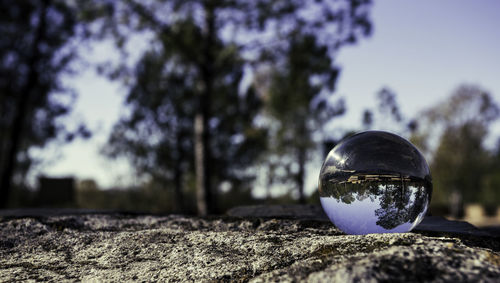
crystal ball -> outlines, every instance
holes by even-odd
[[[325,160],[321,169],[319,179],[319,191],[320,201],[324,211],[335,226],[347,234],[396,233],[408,232],[420,223],[426,212],[432,195],[432,184],[429,166],[420,152],[410,142],[399,136],[391,133],[380,131],[366,131],[351,136],[343,140],[330,151]]]

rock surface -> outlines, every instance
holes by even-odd
[[[498,282],[500,275],[500,237],[477,229],[449,229],[461,224],[447,223],[435,218],[427,223],[433,229],[421,229],[414,233],[394,234],[378,234],[359,236],[344,235],[329,222],[314,213],[301,219],[299,211],[308,207],[276,207],[265,214],[260,214],[233,216],[222,216],[203,218],[171,215],[165,216],[86,212],[82,213],[67,211],[63,213],[6,213],[0,213],[0,281],[34,280],[47,281],[75,281],[86,280],[109,281],[159,281],[211,280],[224,281],[327,281],[344,282],[364,280],[369,281],[389,280],[410,281],[485,281]],[[448,229],[438,230],[439,223],[448,225]]]

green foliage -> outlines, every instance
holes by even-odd
[[[311,35],[296,35],[291,41],[290,49],[285,59],[284,64],[272,72],[271,81],[266,103],[266,110],[269,115],[272,132],[269,151],[279,163],[271,165],[284,167],[286,173],[284,177],[280,178],[281,182],[293,182],[299,191],[299,198],[304,201],[304,191],[305,166],[315,148],[317,148],[318,139],[314,140],[313,135],[321,131],[324,124],[345,111],[343,101],[339,101],[334,105],[328,99],[329,95],[320,95],[324,92],[332,93],[338,74],[338,70],[332,63],[327,47],[319,45],[315,36]]]
[[[367,108],[362,114],[362,125],[364,130],[377,129],[389,130],[404,136],[410,135],[413,137],[418,126],[418,123],[416,119],[410,119],[403,114],[397,101],[396,93],[388,87],[383,87],[376,93],[378,105],[376,109]],[[419,143],[415,144],[419,147]]]
[[[480,203],[488,207],[495,208],[500,202],[500,181],[499,144],[493,152],[485,147],[484,142],[488,135],[490,126],[498,117],[500,113],[499,107],[489,93],[474,85],[462,85],[457,88],[448,99],[419,113],[418,118],[408,119],[400,110],[396,100],[396,94],[388,88],[384,87],[376,94],[379,102],[378,111],[367,109],[363,114],[363,125],[365,129],[371,129],[374,124],[379,125],[381,121],[394,124],[398,133],[404,135],[409,132],[409,139],[426,157],[430,165],[433,178],[434,187],[431,205],[431,213],[448,214],[452,208],[460,214],[462,204],[473,203]]]
[[[163,188],[150,183],[148,183],[141,187],[135,187],[119,189],[113,189],[103,190],[98,187],[93,180],[83,180],[78,183],[76,198],[78,208],[119,211],[135,211],[155,213],[172,213],[176,211],[175,198],[172,191]],[[184,213],[195,213],[194,202],[184,205]]]
[[[331,108],[326,98],[319,95],[324,91],[332,92],[339,72],[333,64],[333,57],[340,46],[353,43],[360,37],[370,33],[371,27],[368,17],[369,1],[264,1],[226,1],[218,0],[200,1],[156,1],[144,2],[126,0],[114,3],[111,13],[106,15],[102,30],[113,36],[119,48],[126,49],[127,34],[151,34],[150,46],[131,71],[120,65],[109,73],[113,77],[120,77],[132,81],[127,100],[130,112],[115,126],[109,145],[105,151],[110,156],[124,155],[130,157],[140,174],[167,187],[175,187],[178,196],[185,190],[188,176],[197,176],[198,189],[203,177],[209,182],[197,196],[208,195],[211,186],[217,188],[227,181],[233,189],[248,189],[255,178],[255,162],[265,149],[266,134],[271,131],[259,124],[262,102],[266,99],[274,118],[284,122],[276,134],[287,138],[292,135],[304,137],[291,149],[300,148],[299,165],[303,167],[307,159],[308,150],[313,147],[312,135],[325,121],[344,109],[339,106]],[[278,66],[273,74],[272,96],[264,97],[252,87],[246,88],[242,84],[245,72],[253,72],[268,64]],[[303,171],[296,179],[303,183]],[[296,127],[299,132],[289,132]],[[202,171],[209,176],[200,175]],[[287,154],[296,154],[288,150]]]
[[[467,202],[478,202],[478,188],[481,188],[481,180],[487,168],[488,156],[486,151],[482,145],[486,133],[486,129],[474,123],[470,122],[457,127],[450,127],[446,129],[442,136],[438,147],[432,160],[431,169],[433,173],[436,190],[436,202],[443,201],[454,190],[461,192],[463,199]]]
[[[61,84],[60,76],[71,72],[70,64],[76,57],[76,46],[72,40],[79,35],[78,6],[73,2],[55,0],[34,1],[25,0],[21,1],[0,1],[2,8],[0,12],[0,92],[0,143],[1,200],[0,206],[4,205],[13,177],[15,183],[21,183],[34,161],[28,150],[34,147],[43,147],[49,142],[58,139],[70,141],[77,135],[90,136],[88,130],[82,125],[71,131],[58,119],[68,114],[71,108],[75,95]]]
[[[496,213],[495,211],[500,203],[500,139],[494,151],[487,153],[487,161],[485,165],[485,171],[481,172],[482,177],[480,181],[480,187],[481,189],[477,197],[480,203],[484,205],[487,211],[491,214]]]
[[[345,109],[343,100],[334,101],[332,97],[340,70],[335,64],[334,60],[338,49],[346,44],[355,43],[360,37],[369,35],[371,28],[368,16],[369,1],[341,1],[346,5],[333,6],[331,1],[316,1],[317,5],[309,2],[302,7],[313,15],[316,8],[321,9],[322,13],[314,14],[318,17],[307,21],[301,18],[301,10],[297,8],[294,18],[296,24],[289,27],[290,31],[287,35],[286,47],[278,46],[277,51],[269,51],[272,67],[265,65],[257,70],[255,82],[265,100],[264,114],[267,119],[269,131],[268,148],[263,163],[268,169],[267,186],[277,183],[286,184],[297,189],[300,202],[305,202],[304,187],[307,164],[323,140],[330,138],[324,131],[323,127],[334,118],[344,113]],[[319,20],[324,16],[324,21]]]
[[[449,99],[425,111],[422,116],[420,128],[416,135],[425,149],[432,155],[431,169],[434,184],[433,205],[440,205],[449,204],[449,196],[454,192],[460,193],[463,203],[489,202],[484,198],[497,199],[500,193],[493,188],[499,167],[495,167],[496,162],[492,155],[484,146],[484,141],[488,134],[490,124],[497,119],[500,112],[498,106],[487,92],[476,86],[464,85],[458,88]],[[438,131],[443,132],[436,141],[429,138],[435,136]],[[431,146],[433,142],[437,142],[435,147]]]
[[[187,178],[194,175],[194,140],[195,118],[201,108],[206,109],[208,132],[211,134],[207,144],[212,155],[208,156],[211,178],[211,186],[217,187],[223,182],[229,182],[234,188],[247,188],[254,177],[247,170],[262,147],[265,132],[254,125],[254,118],[259,108],[260,102],[251,88],[240,92],[239,88],[243,74],[244,61],[237,46],[233,43],[225,42],[219,37],[210,38],[204,30],[207,26],[202,26],[192,15],[196,12],[208,12],[208,8],[192,7],[188,3],[174,2],[169,3],[155,3],[151,6],[130,2],[130,5],[140,7],[137,11],[128,10],[129,17],[136,17],[146,24],[132,27],[139,30],[145,27],[154,31],[153,45],[144,54],[133,70],[134,81],[126,100],[131,115],[124,116],[115,127],[105,152],[111,156],[125,155],[131,158],[140,175],[148,177],[154,182],[165,187],[174,187],[179,201],[183,192],[187,190]],[[164,23],[156,20],[155,10],[150,9],[159,4],[168,9],[179,10],[178,18],[172,22]],[[207,52],[214,61],[207,62]],[[211,93],[205,93],[209,87]]]
[[[175,202],[176,198],[173,191],[150,182],[138,187],[102,190],[92,179],[88,179],[79,181],[77,188],[76,200],[78,208],[102,210],[123,211],[134,211],[154,213],[176,213],[178,208]],[[219,211],[224,212],[236,206],[247,205],[253,205],[263,203],[265,200],[253,198],[250,187],[249,189],[233,189],[219,193]],[[195,193],[193,188],[185,192],[186,201],[183,208],[183,214],[196,214]],[[290,195],[285,195],[277,198],[266,200],[267,204],[290,204],[293,200]],[[27,197],[30,195],[24,195],[17,198]]]

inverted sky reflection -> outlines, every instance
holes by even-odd
[[[397,209],[392,221],[394,228],[388,229],[379,225],[384,211],[383,210],[381,200],[385,195],[360,196],[358,193],[355,193],[353,202],[347,203],[333,197],[321,197],[320,200],[324,210],[331,221],[340,229],[348,234],[392,233],[400,233],[409,231],[419,224],[422,219],[427,209],[427,203],[423,205],[424,209],[414,218],[410,219],[399,218]],[[406,201],[400,215],[403,215],[422,204],[416,203],[416,199],[420,201],[424,200],[427,201],[427,198],[416,198],[417,194],[421,193],[424,188],[420,188],[412,186],[405,187],[410,193],[410,197]],[[384,185],[380,184],[380,190],[389,193],[393,190],[387,191]]]

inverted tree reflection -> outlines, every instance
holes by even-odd
[[[430,197],[427,188],[430,184],[425,181],[414,178],[389,174],[383,175],[378,175],[354,174],[342,181],[335,178],[324,178],[322,181],[320,195],[322,197],[331,197],[342,203],[355,205],[355,203],[366,202],[378,203],[379,207],[373,212],[377,218],[376,224],[381,227],[387,230],[393,229],[405,223],[412,223],[426,210]]]

